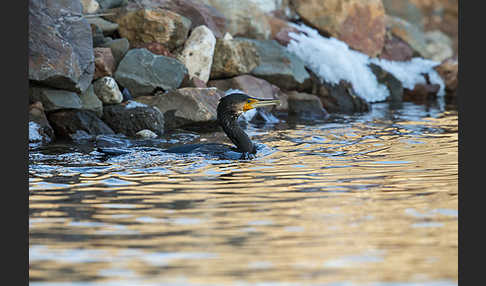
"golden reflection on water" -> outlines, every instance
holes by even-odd
[[[193,162],[172,160],[167,173],[120,172],[96,174],[78,174],[73,182],[56,183],[31,173],[30,186],[30,282],[111,282],[115,285],[163,284],[171,282],[180,285],[225,285],[261,283],[292,283],[309,285],[336,282],[364,283],[369,282],[415,282],[420,283],[437,282],[441,285],[456,285],[458,277],[458,156],[457,112],[447,112],[442,116],[416,121],[404,121],[388,124],[381,122],[354,122],[339,125],[298,126],[294,129],[275,130],[257,136],[258,141],[278,150],[263,158],[247,162],[212,163],[188,170]]]

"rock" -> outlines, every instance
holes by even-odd
[[[100,17],[89,17],[88,19],[87,17],[87,22],[91,25],[95,25],[99,27],[101,29],[102,33],[102,34],[106,36],[111,35],[116,31],[117,31],[119,25],[115,23],[106,20]]]
[[[140,49],[138,48],[144,48],[156,55],[163,55],[163,56],[176,58],[165,45],[159,43],[153,42],[149,43],[147,43],[137,44],[134,48]]]
[[[95,67],[95,72],[93,78],[95,80],[102,77],[107,76],[112,76],[116,68],[116,63],[110,48],[98,47],[94,49]]]
[[[412,59],[414,52],[412,48],[406,42],[395,36],[390,33],[387,33],[383,49],[380,55],[380,59],[381,58],[392,61],[407,61]]]
[[[99,26],[92,24],[89,26],[91,27],[92,35],[93,47],[99,47],[111,41],[112,39],[103,35],[103,32]]]
[[[355,94],[350,83],[344,81],[340,81],[340,83],[336,85],[326,83],[320,84],[318,94],[324,107],[328,112],[333,113],[340,113],[351,114],[357,112],[365,112],[370,110],[370,106],[368,102],[362,98]]]
[[[272,83],[285,90],[293,90],[304,91],[310,88],[311,84],[311,78],[305,67],[303,61],[294,54],[289,52],[282,46],[273,40],[257,40],[241,38],[237,39],[255,44],[255,46],[259,55],[260,63],[257,67],[252,70],[251,74],[257,77],[262,78]]]
[[[255,44],[245,41],[234,40],[230,34],[226,34],[224,38],[217,39],[212,64],[210,77],[211,79],[226,78],[249,73],[260,64],[259,56],[256,49]]]
[[[139,44],[156,42],[165,45],[170,51],[183,44],[187,37],[191,24],[191,20],[168,10],[155,8],[150,10],[146,8],[127,12],[116,20],[119,26],[118,30],[121,37],[126,37],[129,41],[131,46],[136,46]]]
[[[69,0],[63,1],[29,0],[29,41],[28,45],[29,49],[29,80],[56,88],[79,92],[84,92],[92,81],[94,70],[93,41],[90,26],[82,16],[82,7],[80,1]]]
[[[116,8],[127,4],[128,0],[97,0],[100,6],[103,10],[107,9]]]
[[[387,101],[396,102],[401,102],[403,97],[403,87],[401,81],[394,76],[390,73],[384,70],[379,66],[372,63],[369,64],[371,70],[376,77],[378,82],[385,85],[388,89],[391,95],[387,99]]]
[[[120,104],[105,106],[103,110],[103,121],[107,123],[115,132],[124,134],[131,137],[135,137],[139,131],[147,129],[155,133],[159,136],[164,133],[164,116],[158,109],[135,101],[130,100]]]
[[[203,81],[200,79],[196,77],[189,77],[189,75],[186,75],[183,80],[180,86],[180,88],[188,87],[197,88],[207,88],[207,84]]]
[[[256,39],[269,39],[270,35],[270,26],[268,22],[267,17],[261,9],[250,0],[229,1],[225,0],[198,0],[201,2],[213,7],[228,19],[228,32],[235,37],[244,37]]]
[[[381,0],[327,0],[323,1],[315,0],[293,0],[292,3],[297,13],[302,19],[306,23],[315,28],[325,35],[329,35],[347,43],[352,48],[373,57],[379,54],[383,47],[385,32],[385,10]]]
[[[325,109],[324,109],[320,100],[316,95],[305,93],[300,93],[296,91],[292,91],[287,93],[288,97],[288,112],[290,116],[294,116],[299,118],[308,120],[325,119],[329,117],[329,115]]]
[[[87,90],[83,93],[79,95],[82,104],[81,109],[94,111],[93,112],[99,117],[101,117],[103,112],[103,104],[101,100],[97,97],[94,91],[93,85],[90,85]]]
[[[105,76],[93,82],[93,86],[96,96],[105,104],[114,104],[121,103],[123,99],[123,96],[115,80],[111,77]]]
[[[439,74],[443,80],[444,82],[446,91],[452,92],[457,90],[458,84],[458,61],[455,59],[449,58],[441,63],[439,66],[435,67],[435,69]]]
[[[184,48],[177,58],[186,66],[190,77],[197,77],[206,83],[209,79],[215,46],[216,40],[210,29],[203,25],[201,25],[192,30],[190,35],[184,44]]]
[[[201,128],[212,127],[216,126],[217,114],[216,110],[219,100],[225,94],[216,88],[180,88],[182,89],[173,90],[166,93],[159,93],[153,96],[145,96],[137,97],[136,101],[156,107],[164,114],[165,124],[166,130],[172,130],[177,128],[195,126]]]
[[[393,35],[399,38],[405,42],[420,56],[426,58],[430,58],[430,55],[426,47],[426,39],[424,33],[416,26],[400,18],[391,16],[386,16],[386,23],[387,27]]]
[[[48,114],[48,119],[55,132],[56,136],[60,138],[70,138],[79,131],[83,131],[90,135],[105,134],[114,134],[113,130],[99,118],[93,111],[85,110],[62,110],[54,112]]]
[[[45,144],[51,142],[55,139],[54,131],[50,125],[44,112],[43,104],[39,101],[29,105],[29,119],[28,117],[29,125],[29,142],[39,142]]]
[[[146,49],[130,49],[120,63],[115,74],[115,78],[123,87],[127,88],[134,97],[151,94],[157,89],[170,90],[178,88],[187,72],[187,68],[182,63],[176,59],[159,55],[154,55]]]
[[[407,101],[422,102],[428,99],[428,98],[432,98],[436,96],[440,88],[441,87],[437,84],[423,83],[425,84],[417,84],[415,85],[413,90],[408,89],[404,89],[403,101]]]
[[[95,0],[81,0],[82,8],[82,10],[84,14],[88,14],[95,13],[99,8],[99,3]]]
[[[151,130],[145,129],[136,133],[136,137],[137,137],[145,139],[151,139],[156,138],[158,137],[156,133],[152,132]]]
[[[297,29],[291,26],[290,23],[284,20],[269,15],[267,18],[268,18],[271,29],[271,39],[275,40],[280,44],[284,46],[287,46],[291,39],[289,35],[287,35],[291,32],[295,33],[299,33],[301,32]]]
[[[450,38],[445,34],[439,30],[435,30],[431,31],[425,32],[426,49],[429,55],[429,59],[439,62],[441,62],[448,58],[452,57],[454,54],[452,47],[452,42]]]
[[[129,43],[127,39],[125,38],[119,38],[121,39],[116,39],[103,44],[100,46],[110,48],[113,56],[115,60],[115,68],[116,68],[125,55],[129,48]]]
[[[160,8],[169,10],[190,19],[192,23],[191,28],[192,29],[203,24],[210,29],[216,38],[222,37],[227,31],[228,21],[224,15],[213,7],[202,3],[205,1],[181,0],[142,0],[139,2],[143,7]]]
[[[213,80],[208,82],[208,86],[217,88],[222,91],[225,91],[229,89],[237,89],[242,91],[253,97],[259,98],[274,99],[280,99],[280,90],[277,86],[273,85],[265,80],[249,75],[243,75],[235,77],[229,79]]]
[[[410,23],[414,23],[422,31],[424,27],[424,16],[421,9],[412,1],[408,0],[382,0],[385,11],[387,15],[398,17]]]
[[[29,96],[30,102],[34,102],[38,101],[42,102],[43,107],[46,112],[62,109],[81,109],[82,105],[80,97],[74,92],[66,90],[55,89],[39,87],[29,87]]]

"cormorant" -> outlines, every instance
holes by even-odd
[[[249,159],[254,157],[257,152],[257,147],[241,127],[238,122],[239,116],[245,112],[258,107],[274,105],[278,105],[281,100],[254,98],[239,90],[230,89],[225,92],[225,96],[220,99],[217,108],[217,121],[227,136],[236,146],[235,148],[226,144],[214,143],[210,143],[190,144],[172,147],[161,151],[169,153],[177,153],[181,154],[198,152],[220,156],[227,158],[236,156],[226,153],[230,151],[241,153],[240,159]],[[117,148],[103,148],[99,147],[98,150],[109,155],[119,155],[131,153],[129,150]],[[153,148],[142,148],[142,150],[153,150]]]
[[[242,154],[240,159],[248,159],[254,157],[257,151],[256,146],[245,132],[240,126],[238,122],[239,116],[245,112],[255,108],[260,107],[280,104],[280,100],[255,98],[250,96],[239,90],[230,89],[225,92],[225,96],[220,99],[217,108],[217,121],[227,136],[236,146],[233,150]],[[218,153],[228,151],[228,145],[215,143],[203,143],[201,144],[192,144],[173,147],[166,150],[166,152],[175,153],[189,153],[193,152],[212,153]]]

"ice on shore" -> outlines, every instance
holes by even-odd
[[[331,84],[338,84],[341,79],[351,83],[356,94],[360,96],[369,102],[375,102],[384,101],[390,94],[388,89],[384,85],[379,83],[368,65],[371,63],[376,64],[386,71],[394,75],[397,79],[401,81],[404,88],[411,89],[418,83],[427,83],[424,74],[429,76],[429,81],[433,84],[439,84],[440,88],[438,93],[439,97],[445,94],[445,86],[441,78],[433,68],[441,63],[421,58],[414,58],[406,62],[391,61],[383,59],[371,58],[365,54],[350,49],[347,44],[335,38],[326,38],[320,35],[318,31],[302,24],[298,25],[292,24],[294,27],[303,32],[299,34],[295,33],[289,33],[291,40],[287,47],[289,51],[294,53],[304,61],[305,65],[315,73],[321,80]]]

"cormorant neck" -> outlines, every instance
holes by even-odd
[[[254,154],[256,153],[256,149],[253,143],[249,137],[240,126],[237,121],[239,115],[232,113],[218,113],[218,120],[220,125],[226,134],[229,138],[237,147],[240,152],[245,153]]]

